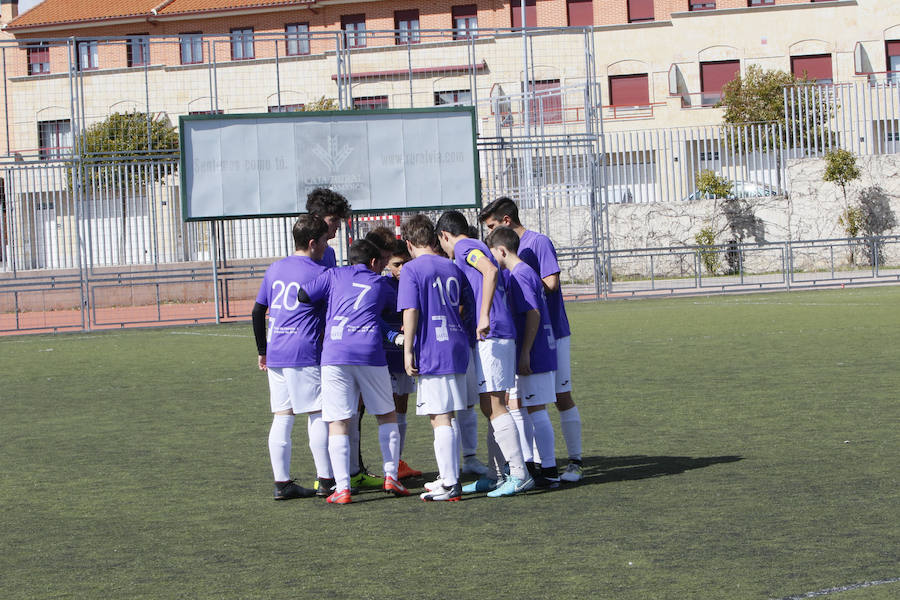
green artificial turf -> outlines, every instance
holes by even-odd
[[[266,440],[270,421],[265,375],[257,370],[250,324],[0,338],[0,473],[0,598],[491,598],[730,599],[782,598],[830,588],[900,577],[900,287],[882,288],[570,304],[575,395],[584,423],[585,480],[579,485],[497,500],[479,496],[444,505],[363,492],[350,506],[328,506],[320,499],[273,502]],[[428,419],[411,415],[405,459],[432,478],[435,468]],[[314,475],[301,419],[294,428],[294,475],[308,486]],[[839,600],[900,598],[899,582],[829,594]],[[373,470],[380,464],[373,419],[364,419],[364,453]],[[559,455],[566,451],[557,428]]]

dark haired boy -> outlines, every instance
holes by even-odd
[[[501,197],[484,207],[479,216],[480,221],[490,230],[500,225],[512,228],[520,237],[518,256],[533,268],[542,279],[547,299],[551,322],[557,342],[556,404],[560,417],[560,425],[568,452],[569,463],[561,477],[562,481],[577,482],[583,477],[582,454],[582,426],[579,412],[572,397],[572,378],[570,355],[570,329],[564,304],[559,277],[560,270],[554,246],[547,236],[524,228],[520,221],[517,205],[509,197]]]
[[[514,385],[515,369],[515,330],[507,304],[504,285],[500,279],[498,266],[485,244],[468,237],[469,227],[465,217],[459,211],[448,211],[442,214],[435,227],[441,246],[465,275],[474,292],[477,315],[476,335],[477,339],[476,365],[478,374],[480,403],[483,414],[489,418],[488,443],[489,461],[496,478],[484,477],[464,487],[463,492],[487,491],[490,497],[504,496],[526,491],[535,484],[526,470],[516,426],[505,405],[506,392]],[[501,483],[504,463],[509,463],[509,476]]]
[[[333,486],[333,480],[327,447],[328,429],[321,415],[320,372],[319,363],[322,345],[320,332],[324,315],[323,309],[297,302],[297,293],[301,285],[314,279],[327,269],[318,263],[327,247],[328,225],[315,215],[301,215],[295,223],[292,232],[295,248],[294,254],[272,264],[266,271],[252,313],[253,330],[258,351],[258,368],[267,372],[273,421],[268,438],[269,452],[275,480],[275,500],[312,496],[315,492],[295,484],[289,475],[292,451],[291,434],[296,414],[308,414],[309,445],[317,471],[319,493],[323,494]],[[269,326],[265,327],[267,310]]]
[[[407,375],[418,377],[416,414],[429,415],[434,435],[434,448],[439,474],[437,481],[426,484],[426,491],[419,496],[426,501],[458,501],[462,494],[459,479],[459,435],[454,423],[455,412],[466,407],[466,373],[469,356],[469,338],[460,313],[460,303],[468,301],[467,310],[472,311],[473,298],[465,277],[458,267],[435,252],[436,236],[430,219],[423,215],[417,215],[403,225],[402,234],[412,260],[404,266],[398,292],[398,309],[403,310],[404,344],[404,364]]]
[[[399,435],[382,339],[380,317],[386,306],[391,306],[397,301],[394,292],[374,269],[382,257],[378,248],[366,240],[356,240],[349,250],[350,266],[331,269],[301,287],[298,295],[299,301],[313,304],[325,301],[327,306],[321,364],[322,394],[322,417],[329,425],[328,448],[335,480],[335,491],[326,501],[335,504],[350,503],[350,456],[349,423],[357,411],[360,394],[368,411],[376,416],[385,477],[383,491],[399,496],[409,495],[408,490],[398,481]]]
[[[516,344],[518,359],[515,389],[510,391],[510,412],[519,412],[518,426],[525,457],[527,463],[532,445],[537,447],[540,458],[540,472],[535,466],[534,479],[539,487],[554,488],[559,486],[559,477],[556,465],[553,428],[545,407],[555,401],[556,344],[551,325],[542,282],[534,270],[517,256],[519,237],[510,227],[494,227],[487,239],[487,243],[503,272],[516,329]]]
[[[330,189],[318,187],[312,190],[307,197],[306,207],[307,213],[316,215],[323,219],[328,226],[328,240],[334,239],[342,222],[350,218],[352,214],[349,203],[344,196]],[[335,252],[332,247],[328,245],[323,256],[318,262],[324,266],[331,268],[337,266]]]

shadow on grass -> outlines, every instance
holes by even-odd
[[[584,471],[584,477],[581,482],[582,485],[638,480],[656,477],[681,474],[689,470],[704,468],[712,465],[742,461],[743,457],[734,455],[709,457],[660,456],[633,455],[621,457],[607,457],[599,456],[585,457],[583,461]]]

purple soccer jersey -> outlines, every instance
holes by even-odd
[[[268,307],[268,320],[266,364],[271,367],[300,367],[318,365],[322,347],[321,337],[324,315],[324,308],[298,302],[297,295],[300,287],[320,275],[327,269],[306,256],[292,255],[270,265],[265,274],[255,302]]]
[[[337,267],[337,263],[336,256],[334,248],[329,245],[325,250],[322,259],[316,262],[321,265],[328,268],[333,268]]]
[[[491,252],[483,242],[469,238],[464,238],[457,242],[454,248],[454,262],[465,275],[474,293],[476,321],[481,309],[483,274],[468,261],[474,261],[475,257],[485,256],[494,266],[498,266]],[[488,337],[511,339],[515,338],[515,330],[508,307],[503,277],[501,275],[498,279],[490,313],[490,332]]]
[[[361,264],[329,269],[312,281],[302,286],[312,303],[327,301],[324,337],[321,360],[322,365],[357,365],[386,366],[386,361],[379,318],[386,306],[393,306],[396,301],[396,295],[382,277]]]
[[[526,230],[520,238],[520,243],[518,253],[519,258],[531,266],[542,279],[547,276],[560,273],[560,269],[555,249],[551,241],[547,236],[531,230]],[[547,303],[554,334],[557,339],[569,336],[571,333],[564,304],[561,287],[554,292],[546,294]]]
[[[466,373],[469,356],[469,336],[459,312],[460,302],[471,302],[472,296],[464,293],[469,284],[464,275],[456,265],[442,257],[434,255],[423,255],[405,264],[400,279],[397,306],[398,310],[413,309],[419,310],[419,315],[414,347],[419,373],[423,375],[444,375]]]
[[[530,365],[533,373],[540,373],[557,370],[556,344],[541,280],[533,269],[527,264],[523,262],[518,264],[510,271],[504,271],[516,332],[517,358],[524,339],[526,312],[536,308],[540,314],[540,322],[530,354]]]

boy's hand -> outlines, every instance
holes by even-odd
[[[477,338],[480,340],[486,339],[490,332],[490,321],[489,316],[484,316],[479,318],[476,331]]]
[[[258,366],[259,370],[264,371],[268,370],[267,369],[266,360],[266,355],[259,355],[258,358]]]
[[[517,373],[519,375],[526,376],[532,374],[532,370],[530,366],[530,355],[527,353],[523,353],[520,357],[518,362]]]
[[[414,356],[412,352],[404,352],[404,360],[406,373],[411,377],[418,376],[418,371],[414,363]]]

